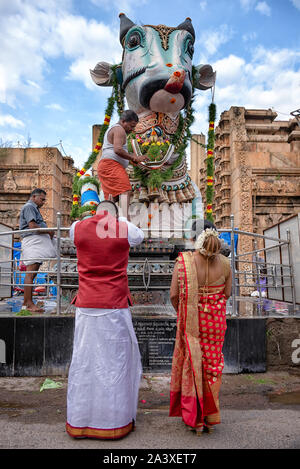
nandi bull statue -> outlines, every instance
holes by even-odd
[[[123,48],[122,64],[114,66],[102,61],[91,72],[92,79],[98,86],[113,86],[114,79],[117,80],[120,91],[125,94],[129,109],[134,110],[138,115],[139,121],[134,134],[129,137],[129,149],[137,154],[147,154],[149,160],[127,170],[133,190],[131,203],[138,202],[153,202],[160,211],[162,204],[170,209],[171,204],[182,207],[182,203],[186,203],[190,206],[196,196],[195,187],[187,172],[185,149],[190,136],[189,129],[193,121],[192,110],[193,89],[206,90],[214,86],[216,74],[210,65],[192,66],[195,37],[194,29],[190,17],[176,27],[145,25],[141,26],[133,23],[125,14],[120,13],[120,41]],[[182,215],[177,208],[177,217],[182,219]]]

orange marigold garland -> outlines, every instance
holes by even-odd
[[[216,105],[212,102],[209,107],[209,128],[208,133],[207,156],[207,174],[206,197],[206,218],[212,222],[214,221],[212,212],[212,208],[214,191],[214,146],[215,138],[214,127],[216,115]]]
[[[108,128],[110,124],[111,118],[114,111],[114,106],[117,102],[118,113],[121,114],[123,110],[124,101],[124,96],[121,91],[121,89],[117,79],[117,71],[118,65],[112,67],[113,77],[113,89],[111,97],[108,100],[107,108],[106,108],[104,120],[100,131],[97,143],[94,148],[88,159],[81,170],[74,176],[73,185],[73,205],[71,213],[70,218],[75,219],[79,217],[81,212],[81,208],[79,208],[79,202],[80,186],[79,181],[80,177],[86,173],[87,169],[91,167],[95,161],[103,145],[104,135]],[[89,178],[89,182],[93,182],[99,184],[97,179],[93,177],[94,181],[91,181],[92,178]],[[88,205],[88,209],[94,212],[94,207]]]

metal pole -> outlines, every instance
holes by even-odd
[[[236,287],[235,266],[235,261],[234,240],[234,215],[232,214],[230,215],[231,223],[231,258],[232,278],[232,314],[233,316],[237,316],[236,299]]]
[[[61,256],[61,226],[61,213],[57,211],[57,314],[61,314]]]
[[[288,256],[290,268],[290,277],[291,289],[293,308],[293,313],[295,316],[296,310],[296,303],[295,290],[294,275],[294,271],[292,262],[291,247],[291,243],[290,230],[288,229],[285,231],[287,232],[288,248]]]
[[[49,278],[50,262],[49,260],[48,262],[47,277],[47,283],[48,285],[46,289],[46,295],[48,299],[50,296]]]
[[[258,312],[261,317],[262,314],[262,297],[261,292],[260,277],[260,273],[258,263],[257,251],[254,255],[255,263],[256,277],[257,285],[257,289],[259,293],[259,305]],[[255,238],[254,240],[254,250],[256,251],[257,249],[257,242]]]

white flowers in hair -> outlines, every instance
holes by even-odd
[[[213,236],[217,238],[219,238],[218,232],[214,229],[210,228],[205,229],[207,230],[202,231],[202,232],[198,237],[195,244],[195,249],[201,253],[202,254],[206,255],[206,256],[210,254],[203,246],[205,241],[208,237]]]

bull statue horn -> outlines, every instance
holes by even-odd
[[[123,40],[126,34],[129,30],[131,28],[136,25],[123,13],[121,13],[119,14],[120,22],[120,42],[123,47]]]
[[[190,32],[190,33],[193,37],[195,40],[195,33],[194,28],[192,24],[191,18],[187,17],[184,22],[183,22],[175,28],[179,30],[184,30]]]

